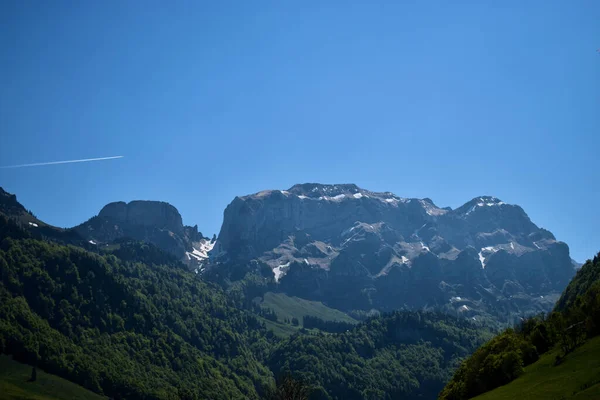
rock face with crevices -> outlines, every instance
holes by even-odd
[[[505,320],[524,314],[548,310],[575,272],[567,244],[556,240],[552,233],[535,225],[521,207],[503,202],[495,197],[483,196],[475,198],[455,210],[439,207],[430,199],[403,198],[388,192],[372,192],[351,184],[330,185],[318,184],[300,184],[286,190],[269,190],[234,199],[225,210],[223,225],[211,257],[211,269],[228,263],[241,264],[256,260],[272,269],[279,289],[301,297],[323,301],[342,310],[375,309],[385,311],[401,308],[437,308],[475,318],[491,316]]]
[[[106,218],[111,219],[132,225],[162,229],[178,234],[183,234],[183,225],[181,216],[175,207],[166,202],[152,201],[133,201],[129,203],[121,202],[111,203],[102,208],[98,216],[102,218]]]

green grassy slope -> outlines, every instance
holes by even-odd
[[[303,317],[306,315],[314,316],[327,321],[336,321],[352,323],[358,322],[341,311],[328,307],[320,302],[306,300],[296,297],[291,297],[282,293],[267,292],[264,296],[261,306],[272,309],[276,313],[279,320],[296,318],[303,324]]]
[[[89,391],[78,385],[61,378],[54,375],[48,374],[37,368],[37,378],[35,382],[29,382],[32,368],[30,366],[14,361],[9,356],[0,355],[0,399],[20,399],[43,400],[101,400],[106,398]]]
[[[506,385],[476,397],[477,400],[508,400],[517,399],[521,400],[554,399],[600,399],[600,336],[590,340],[584,345],[568,355],[562,364],[554,366],[555,358],[559,350],[549,352],[543,356],[535,363],[525,368],[525,373],[520,377]]]
[[[257,317],[260,321],[264,323],[266,328],[271,331],[277,336],[281,338],[286,338],[298,332],[302,327],[300,326],[294,326],[290,324],[286,324],[281,322],[274,322],[262,317]]]

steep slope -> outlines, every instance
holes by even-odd
[[[17,201],[16,195],[9,193],[5,191],[0,186],[0,213],[1,213],[7,216],[19,219],[21,218],[25,218],[33,222],[33,221],[37,222],[35,217],[25,209],[25,207]]]
[[[536,317],[525,320],[515,329],[508,329],[477,350],[474,354],[464,361],[452,379],[440,394],[441,400],[465,400],[487,392],[483,398],[510,398],[518,393],[529,398],[596,398],[592,395],[600,393],[600,364],[596,360],[600,349],[597,337],[600,333],[600,254],[583,266],[564,293],[554,311],[546,317]]]
[[[23,230],[28,232],[33,237],[40,239],[49,239],[62,244],[71,244],[82,247],[88,247],[89,243],[83,237],[73,230],[60,228],[52,226],[40,220],[24,207],[17,199],[16,195],[8,193],[0,187],[0,214],[11,220]]]
[[[155,264],[151,266],[135,261],[122,261],[113,255],[102,256],[81,249],[28,238],[29,234],[4,216],[0,216],[0,351],[12,355],[20,361],[38,365],[41,369],[73,381],[91,390],[118,398],[168,399],[173,398],[258,398],[271,383],[271,374],[254,356],[268,345],[265,331],[256,318],[233,307],[221,291],[207,285],[183,268]],[[137,246],[126,253],[132,258],[143,258],[148,246]]]
[[[106,400],[106,397],[96,394],[62,378],[46,373],[40,369],[36,369],[36,378],[35,382],[30,381],[32,370],[31,366],[17,362],[6,356],[0,356],[0,397],[5,399],[20,400],[26,400],[30,399],[41,400]]]
[[[511,400],[515,399],[526,400],[551,399],[575,399],[582,400],[587,399],[591,400],[600,398],[600,337],[596,337],[576,350],[561,364],[555,365],[556,356],[561,352],[556,350],[545,355],[537,362],[525,368],[523,375],[512,382],[508,384],[476,397],[479,400]]]
[[[557,241],[550,231],[536,227],[520,206],[507,204],[494,197],[484,196],[473,199],[455,210],[437,207],[430,199],[406,199],[387,192],[379,193],[365,190],[351,184],[335,185],[301,184],[286,190],[270,190],[234,199],[225,211],[223,225],[211,256],[211,268],[225,271],[233,265],[247,265],[252,260],[271,269],[280,290],[296,296],[323,301],[329,305],[346,311],[355,309],[366,310],[374,308],[384,311],[405,308],[433,307],[475,318],[489,315],[509,321],[520,315],[549,310],[575,272],[567,244]]]
[[[192,227],[183,225],[181,216],[175,207],[165,202],[151,201],[133,201],[129,203],[121,202],[110,203],[103,208],[98,215],[72,229],[88,240],[90,244],[99,245],[109,244],[123,238],[130,238],[151,243],[172,254],[194,269],[199,268],[207,257],[214,243],[199,232],[197,226]]]
[[[576,275],[569,284],[561,296],[556,305],[555,309],[559,311],[564,310],[572,306],[578,297],[583,296],[590,288],[593,285],[600,280],[600,254],[594,257],[593,260],[589,260],[581,266]]]

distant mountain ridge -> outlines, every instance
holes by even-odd
[[[310,300],[316,300],[343,311],[366,310],[392,311],[398,309],[432,308],[477,319],[490,317],[508,322],[522,315],[550,310],[576,270],[567,245],[557,240],[551,232],[535,225],[520,206],[506,203],[492,196],[479,196],[455,209],[437,206],[431,199],[404,198],[389,192],[373,192],[351,184],[331,185],[309,183],[295,185],[287,190],[268,190],[236,198],[225,208],[223,224],[216,242],[203,236],[197,228],[183,225],[180,213],[170,204],[157,201],[114,202],[107,205],[93,218],[67,231],[47,226],[27,212],[14,196],[2,191],[0,198],[0,211],[18,218],[31,229],[48,234],[67,238],[61,242],[87,246],[106,246],[124,237],[149,242],[174,255],[194,270],[211,279],[216,275],[228,281],[241,280],[248,271],[270,271],[263,279],[269,282],[270,289]]]
[[[507,315],[549,310],[574,273],[574,269],[567,245],[555,239],[552,233],[535,225],[520,206],[506,203],[492,196],[476,197],[457,209],[439,207],[430,199],[404,198],[389,192],[372,192],[351,184],[330,185],[310,183],[295,185],[287,190],[267,190],[234,199],[225,210],[223,225],[212,254],[212,269],[229,264],[243,264],[252,260],[268,265],[281,290],[296,296],[320,300],[342,310],[375,308],[383,310],[420,307],[444,308],[476,318],[480,314]]]

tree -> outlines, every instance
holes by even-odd
[[[294,378],[290,375],[285,375],[278,383],[274,393],[271,393],[270,400],[307,400],[309,397],[311,391],[308,385],[303,381]]]

